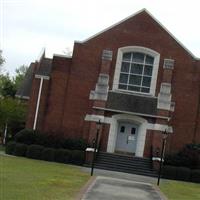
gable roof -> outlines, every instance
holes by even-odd
[[[79,41],[76,42],[83,43],[88,42],[90,40],[111,29],[117,26],[130,19],[143,12],[147,13],[155,22],[171,36],[185,51],[189,53],[188,54],[194,58],[194,59],[199,60],[200,60],[200,58],[197,57],[184,45],[163,25],[146,9],[145,8],[141,10],[118,22],[103,30],[88,38],[84,40],[79,42]]]

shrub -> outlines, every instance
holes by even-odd
[[[162,173],[164,178],[172,179],[176,179],[177,167],[166,165],[164,166],[163,167]]]
[[[87,142],[86,144],[85,140],[81,139],[77,139],[67,138],[68,139],[64,139],[63,144],[63,148],[73,150],[85,150],[87,147]]]
[[[34,144],[36,139],[36,135],[34,131],[32,130],[26,129],[24,129],[20,131],[14,136],[14,140],[19,143],[23,143],[28,145],[33,144]]]
[[[72,151],[71,162],[75,164],[82,165],[84,163],[85,157],[84,151],[76,150],[74,150]]]
[[[44,148],[41,154],[41,159],[43,160],[50,161],[54,161],[55,153],[55,149],[49,148]]]
[[[188,181],[190,180],[191,170],[189,168],[183,167],[178,167],[177,170],[176,174],[176,178],[177,180]]]
[[[55,161],[58,162],[62,163],[66,163],[70,162],[71,155],[71,151],[70,150],[62,149],[58,149],[56,150],[55,151]]]
[[[14,151],[14,155],[19,156],[25,156],[26,154],[27,149],[27,145],[26,144],[16,143]]]
[[[191,170],[191,181],[193,182],[200,183],[200,169],[196,170]]]
[[[32,145],[28,146],[28,147],[26,155],[28,158],[39,159],[41,159],[41,154],[44,148],[43,146],[39,145]]]
[[[6,154],[11,154],[11,156],[14,152],[16,144],[16,142],[12,141],[11,141],[7,143],[6,146],[5,150]]]
[[[166,156],[165,159],[165,163],[163,164],[168,165],[179,166],[188,167],[192,169],[195,169],[200,168],[200,144],[187,144],[182,150],[176,154]]]

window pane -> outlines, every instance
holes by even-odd
[[[136,132],[136,129],[135,128],[131,128],[131,133],[133,136]]]
[[[133,91],[140,91],[140,87],[130,86],[128,86],[128,90]]]
[[[140,53],[133,53],[133,57],[132,60],[133,62],[144,63],[144,54]]]
[[[125,85],[119,84],[119,87],[117,88],[127,90],[127,85]]]
[[[123,61],[131,61],[131,53],[124,53],[123,56]]]
[[[126,132],[125,131],[125,126],[121,126],[120,131],[122,133]]]
[[[144,71],[144,75],[152,76],[152,72],[153,68],[152,66],[145,66]]]
[[[141,78],[143,77],[135,75],[130,75],[129,84],[137,85],[141,85]]]
[[[148,93],[150,92],[150,88],[141,88],[141,92]]]
[[[122,61],[121,72],[127,72],[128,73],[129,72],[130,64],[131,63],[123,62]]]
[[[151,81],[151,77],[143,77],[143,81],[142,86],[150,87]]]
[[[153,57],[146,55],[146,58],[145,63],[148,64],[153,65],[154,59]]]
[[[122,74],[121,72],[120,77],[119,83],[120,82],[121,83],[125,83],[125,85],[128,81],[128,75],[126,74]]]
[[[138,74],[142,74],[143,69],[143,65],[137,64],[131,64],[131,73]]]

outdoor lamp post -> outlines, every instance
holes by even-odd
[[[160,180],[162,169],[164,156],[165,152],[166,142],[168,136],[170,133],[169,128],[169,126],[167,130],[166,128],[164,132],[162,132],[162,137],[163,135],[162,140],[162,147],[160,161],[159,168],[158,177],[157,184],[159,187]]]
[[[101,126],[101,124],[100,119],[96,124],[97,131],[96,132],[96,136],[94,142],[94,150],[92,162],[91,169],[91,176],[93,176],[94,166],[96,157],[97,145],[98,145],[99,133]]]

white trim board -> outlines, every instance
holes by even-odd
[[[100,120],[101,123],[111,124],[112,122],[112,117],[105,117],[102,115],[87,114],[85,117],[85,121],[89,121],[98,122]],[[163,124],[154,124],[146,122],[146,129],[149,130],[163,131],[167,130],[171,133],[173,133],[173,128],[170,126]],[[140,119],[146,120],[144,119],[140,117]],[[135,116],[134,116],[135,118],[137,117]],[[113,116],[115,116],[114,114]],[[120,116],[122,116],[121,114]]]
[[[116,23],[101,31],[82,41],[74,41],[77,43],[83,43],[87,42],[92,39],[105,32],[126,21],[127,20],[143,12],[146,12],[154,21],[158,23],[158,25],[160,25],[162,29],[163,29],[178,43],[182,48],[186,50],[187,53],[188,51],[188,54],[192,56],[195,60],[200,60],[200,58],[196,57],[188,48],[183,45],[183,43],[178,40],[167,28],[152,15],[148,10],[144,8],[145,9],[143,9],[139,11]]]
[[[49,80],[50,78],[51,77],[47,76],[37,74],[36,73],[35,78],[40,79],[41,79],[41,78],[45,80]]]
[[[110,111],[124,114],[137,115],[139,116],[150,117],[162,119],[165,119],[169,121],[171,119],[168,117],[161,116],[155,115],[145,114],[141,113],[131,112],[119,110],[106,108],[99,107],[93,106],[93,109],[108,111]]]

